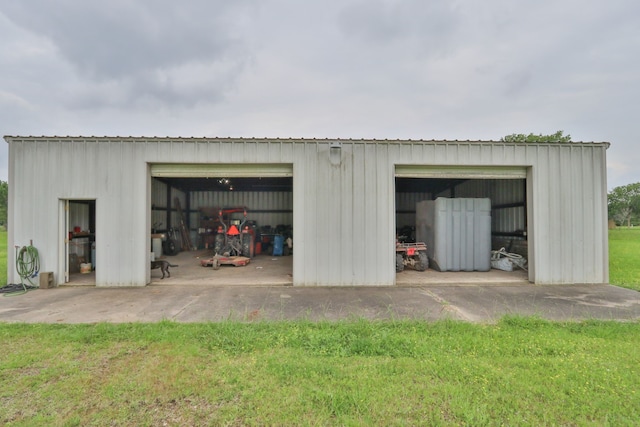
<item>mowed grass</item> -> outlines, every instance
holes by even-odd
[[[626,228],[619,228],[609,230],[609,254],[610,276],[610,283],[616,285],[637,290],[640,290],[640,227]]]
[[[608,322],[553,323],[534,318],[509,317],[492,326],[446,321],[432,323],[412,321],[287,322],[178,324],[166,321],[154,324],[106,324],[84,325],[0,324],[0,424],[32,426],[134,425],[141,426],[172,425],[511,425],[634,426],[640,423],[640,324]]]

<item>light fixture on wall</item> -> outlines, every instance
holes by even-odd
[[[332,143],[330,146],[330,153],[329,151],[330,163],[333,165],[340,165],[342,153],[341,152],[342,144],[340,143]]]

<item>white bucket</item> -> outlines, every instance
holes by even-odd
[[[80,273],[82,274],[86,274],[91,273],[92,269],[92,264],[90,263],[81,263],[80,266]]]

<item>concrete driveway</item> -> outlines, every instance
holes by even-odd
[[[0,322],[90,323],[105,322],[156,322],[164,319],[180,322],[197,322],[230,320],[251,321],[299,319],[336,321],[342,319],[417,319],[429,321],[449,319],[483,323],[495,322],[505,315],[539,316],[546,319],[563,321],[593,319],[631,321],[640,319],[640,292],[608,285],[556,285],[544,286],[513,284],[494,285],[484,284],[376,287],[321,287],[301,288],[289,286],[212,286],[187,284],[178,286],[155,285],[139,288],[99,288],[87,286],[68,286],[50,289],[35,289],[23,295],[0,298]]]

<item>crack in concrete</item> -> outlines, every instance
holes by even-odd
[[[177,319],[177,317],[181,315],[190,305],[194,304],[197,300],[197,298],[194,298],[189,302],[181,307],[171,318],[175,320]]]
[[[471,316],[470,316],[457,306],[453,305],[448,301],[429,290],[421,287],[421,292],[429,297],[433,299],[442,306],[442,310],[453,313],[459,317],[463,320],[468,321],[477,321]]]

